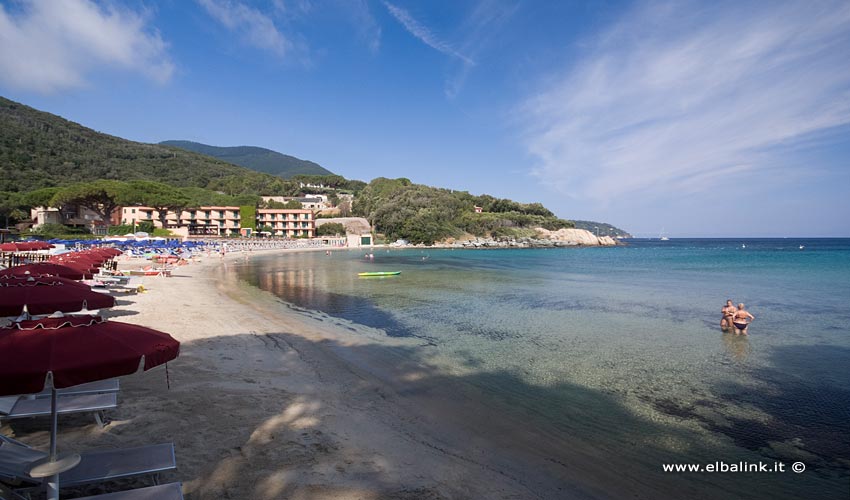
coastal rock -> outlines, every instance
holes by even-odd
[[[557,246],[569,246],[573,245],[592,246],[613,246],[617,244],[615,240],[609,236],[604,236],[598,237],[591,232],[583,229],[565,228],[554,231],[550,231],[543,228],[536,228],[538,236],[541,240],[550,240],[555,242]]]
[[[598,238],[589,231],[578,229],[562,229],[558,231],[550,231],[537,227],[538,238],[507,238],[503,239],[479,238],[446,244],[449,248],[539,248],[585,246],[613,246],[617,244],[616,239],[606,236]]]

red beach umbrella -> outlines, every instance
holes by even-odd
[[[41,262],[12,267],[4,270],[0,272],[0,276],[19,275],[29,274],[34,276],[45,275],[57,276],[74,280],[87,279],[91,279],[91,273],[87,273],[81,270],[55,263],[49,262]]]
[[[58,389],[134,373],[144,357],[144,371],[176,358],[179,352],[179,343],[168,334],[142,326],[114,321],[106,321],[101,316],[87,315],[78,315],[22,321],[0,328],[0,396],[36,393],[44,389],[47,375],[52,374],[52,386]]]
[[[33,278],[29,280],[0,280],[0,290],[0,316],[20,316],[25,310],[30,314],[38,315],[49,314],[57,311],[66,312],[74,312],[86,309],[97,309],[113,307],[115,302],[113,297],[105,294],[92,291],[91,288],[74,282],[74,285],[60,281],[62,278]]]
[[[93,262],[100,263],[107,259],[106,257],[85,253],[79,253],[75,254],[64,254],[57,256],[51,258],[50,260],[58,261],[79,262]]]
[[[122,254],[123,252],[114,248],[110,247],[103,247],[99,248],[96,248],[89,251],[92,254],[109,258],[111,258]]]
[[[87,270],[92,269],[94,273],[100,267],[100,263],[93,260],[80,258],[70,259],[52,259],[49,261],[59,264],[74,268],[83,270]]]
[[[22,275],[9,275],[0,273],[0,287],[30,286],[43,285],[65,285],[82,289],[88,291],[92,290],[91,286],[81,282],[57,276],[44,275],[34,276],[26,274]]]
[[[18,322],[0,329],[0,396],[40,392],[46,387],[51,387],[51,436],[49,461],[33,469],[29,474],[50,477],[47,483],[48,498],[58,499],[58,474],[73,467],[79,462],[79,455],[72,455],[59,460],[56,453],[57,422],[56,401],[56,389],[131,374],[137,371],[142,362],[144,371],[174,359],[179,355],[179,342],[166,333],[141,326],[118,322],[106,321],[99,316],[83,315]]]
[[[42,241],[27,241],[23,242],[16,242],[19,251],[20,250],[26,251],[45,250],[53,247],[53,245]]]

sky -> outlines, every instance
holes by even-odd
[[[347,178],[406,177],[417,183],[544,204],[562,218],[608,222],[641,237],[719,237],[850,236],[850,2],[844,0],[668,2],[503,0],[166,0],[160,1],[0,0],[0,95],[112,135],[143,142],[185,139],[218,146],[261,146],[315,162]]]

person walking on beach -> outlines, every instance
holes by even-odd
[[[750,323],[755,319],[754,316],[747,311],[743,303],[739,303],[733,317],[733,324],[736,330],[736,333],[740,332],[742,334],[747,335],[747,329]]]
[[[733,319],[736,309],[731,298],[725,302],[727,303],[721,308],[722,318],[720,324],[721,329],[725,331],[732,327]]]

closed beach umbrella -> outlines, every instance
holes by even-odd
[[[46,275],[57,276],[74,280],[87,279],[91,279],[91,273],[87,273],[82,270],[77,269],[57,263],[44,262],[11,267],[0,272],[0,276],[19,275],[24,275],[28,274],[34,276]]]
[[[59,279],[51,280],[43,278],[31,278],[26,280],[14,280],[8,279],[0,280],[0,316],[20,316],[25,310],[30,314],[37,315],[50,314],[57,311],[66,312],[74,312],[86,309],[97,309],[114,307],[114,298],[108,295],[92,291],[90,287],[76,283],[72,285]]]
[[[98,316],[83,315],[22,321],[0,328],[0,396],[36,393],[51,387],[51,426],[50,459],[40,472],[52,477],[48,482],[48,499],[58,499],[58,473],[73,467],[80,457],[74,456],[58,461],[56,451],[57,420],[56,405],[56,390],[81,384],[135,373],[143,362],[144,371],[165,363],[179,356],[179,342],[166,333],[141,326],[105,320]]]

